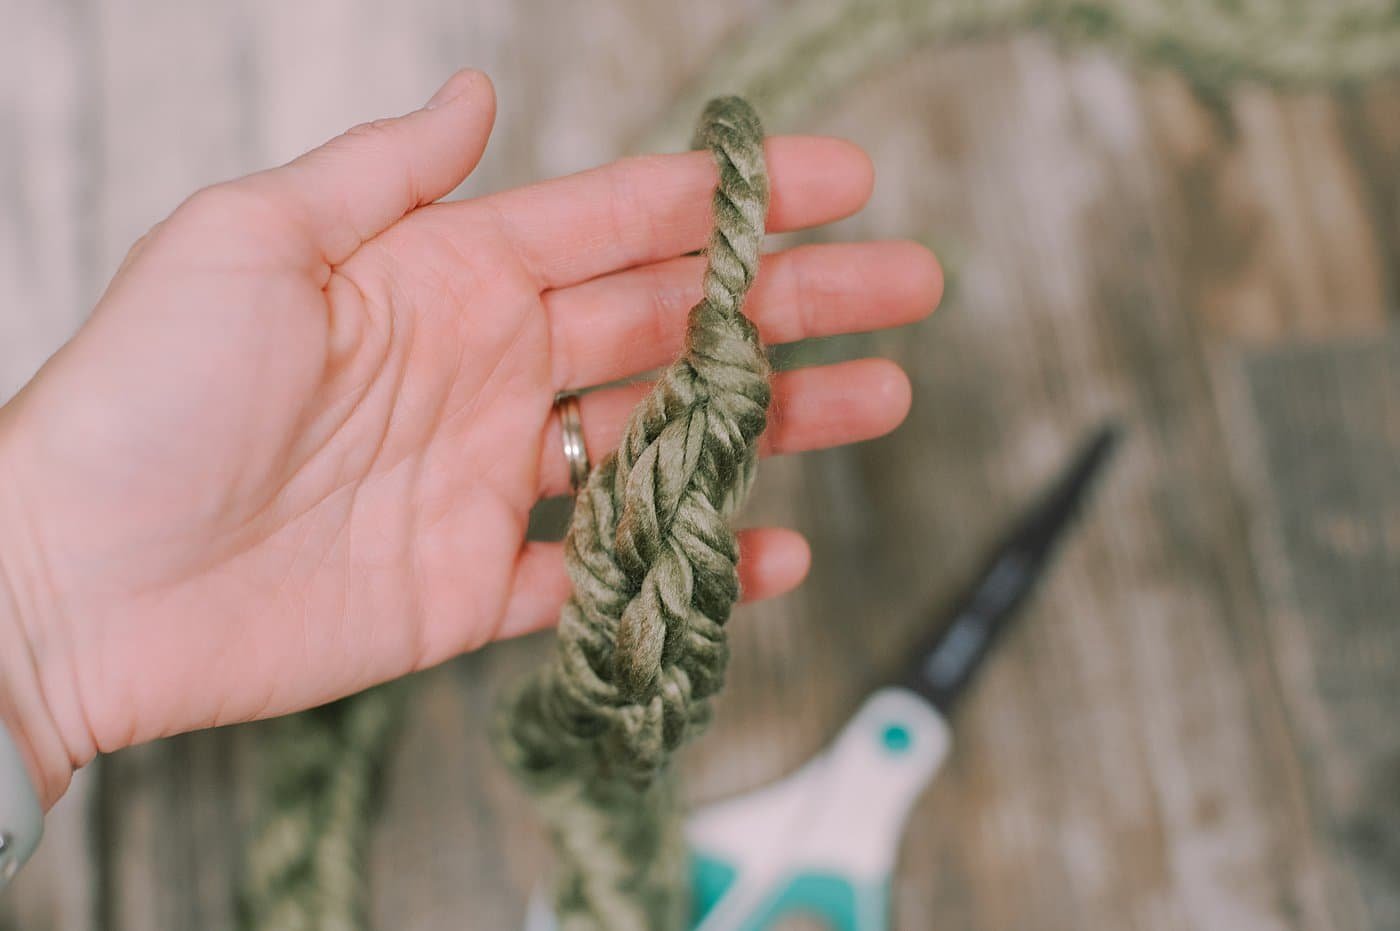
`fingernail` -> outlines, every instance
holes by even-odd
[[[431,110],[450,102],[460,96],[465,89],[474,73],[469,68],[455,73],[428,101],[424,109]]]

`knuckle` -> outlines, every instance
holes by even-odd
[[[943,296],[945,287],[945,275],[941,264],[934,252],[924,244],[915,242],[913,246],[917,251],[917,265],[920,278],[920,291],[924,296],[930,310],[940,302]]]
[[[632,156],[613,163],[606,176],[610,201],[612,232],[617,242],[624,244],[654,238],[655,230],[651,227],[652,215],[648,204],[642,194],[647,176],[651,175],[657,164],[657,156]]]
[[[251,220],[262,220],[281,213],[281,206],[268,195],[252,185],[236,182],[224,182],[199,189],[177,208],[171,219],[176,222],[205,223],[214,222],[223,224]]]
[[[790,314],[779,315],[776,325],[780,328],[768,338],[790,340],[816,334],[818,318],[814,308],[824,297],[818,284],[813,278],[808,267],[808,254],[801,250],[795,250],[783,257],[780,267],[777,292],[782,303],[790,309]]]
[[[345,138],[365,140],[376,143],[383,143],[391,134],[391,129],[396,121],[391,118],[380,118],[374,120],[358,124],[345,132]]]

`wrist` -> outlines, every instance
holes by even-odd
[[[3,451],[5,443],[4,411],[0,410],[0,720],[23,760],[32,785],[45,812],[67,791],[75,765],[49,703],[53,677],[45,672],[53,667],[54,651],[35,610],[35,574],[26,572],[24,567],[36,564],[23,554],[23,519],[12,505],[14,489]]]
[[[28,776],[44,810],[48,810],[66,790],[72,775],[73,767],[43,696],[43,691],[31,651],[22,632],[23,626],[14,610],[14,598],[0,573],[0,721],[23,759]]]

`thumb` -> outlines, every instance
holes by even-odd
[[[453,75],[422,108],[403,116],[360,125],[285,165],[250,177],[247,181],[300,208],[327,264],[336,265],[346,260],[360,245],[380,233],[412,210],[448,194],[475,168],[486,146],[495,115],[495,93],[489,78],[482,72],[466,68]]]

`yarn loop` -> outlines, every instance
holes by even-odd
[[[562,928],[678,929],[684,912],[683,855],[665,769],[673,752],[706,723],[710,698],[720,688],[728,655],[723,628],[739,595],[737,542],[728,520],[748,494],[770,398],[769,367],[755,328],[741,309],[757,271],[769,197],[759,118],[740,97],[714,99],[704,110],[694,144],[713,152],[719,171],[702,301],[689,314],[685,350],[631,415],[617,452],[602,461],[579,493],[564,550],[574,593],[562,610],[555,655],[513,696],[496,740],[503,757],[534,795],[554,835],[561,864],[554,905]]]

